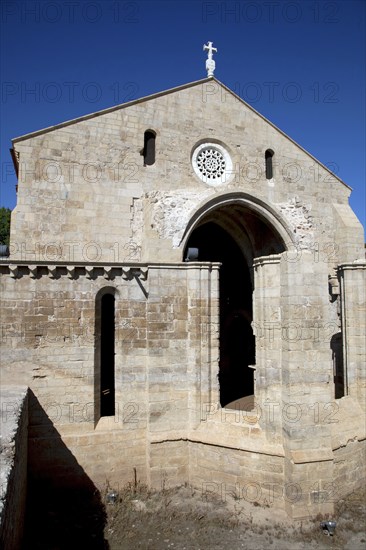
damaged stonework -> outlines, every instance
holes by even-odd
[[[169,238],[172,239],[173,247],[178,248],[185,230],[194,210],[202,201],[215,194],[211,189],[201,192],[191,192],[183,190],[172,193],[164,193],[157,191],[150,193],[149,196],[152,208],[152,213],[151,217],[153,226],[158,232],[160,237],[165,239]]]
[[[127,255],[126,260],[141,260],[141,245],[143,237],[142,231],[143,231],[144,222],[143,199],[141,198],[133,198],[131,209],[131,228],[132,236],[130,241],[125,244],[125,248],[127,249]]]
[[[28,419],[28,389],[23,387],[3,386],[0,391],[0,397],[2,406],[0,455],[0,547],[4,549],[20,548],[23,530],[26,496]]]
[[[294,197],[285,203],[278,203],[277,206],[293,231],[295,235],[296,243],[299,248],[304,249],[311,248],[314,243],[314,230],[313,219],[310,213],[311,211],[311,206],[302,204],[301,203],[298,197]]]

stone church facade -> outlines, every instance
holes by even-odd
[[[234,491],[240,498],[282,507],[295,519],[332,511],[334,502],[357,487],[364,477],[365,409],[365,261],[362,227],[348,204],[351,189],[308,153],[213,77],[191,83],[17,138],[13,142],[13,157],[18,173],[17,205],[12,214],[10,256],[0,261],[3,322],[1,383],[29,386],[29,473],[36,479],[51,479],[64,485],[85,481],[115,487],[132,480],[135,468],[137,478],[153,486],[172,486],[187,482],[222,497]]]

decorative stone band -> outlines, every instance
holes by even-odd
[[[8,274],[15,279],[23,277],[29,277],[33,279],[38,279],[45,276],[54,279],[59,279],[66,276],[70,279],[77,279],[84,276],[88,279],[95,279],[102,276],[106,279],[114,279],[120,277],[125,280],[131,280],[137,277],[141,280],[147,280],[149,270],[154,269],[172,269],[177,270],[203,269],[211,271],[219,268],[221,264],[216,262],[190,262],[135,264],[102,264],[80,263],[64,263],[62,262],[50,264],[46,262],[27,262],[17,261],[9,262],[0,260],[0,273],[4,275]]]
[[[347,270],[349,270],[366,269],[366,260],[360,259],[358,259],[353,262],[342,264],[341,264],[337,267],[337,271],[340,272]]]
[[[253,259],[253,267],[256,268],[263,265],[268,264],[276,264],[280,263],[281,259],[281,254],[275,254],[271,255],[258,257]]]
[[[9,274],[14,279],[28,276],[33,279],[40,278],[44,276],[54,279],[58,279],[65,276],[71,279],[76,279],[80,277],[85,277],[89,279],[95,279],[98,277],[103,277],[107,279],[112,279],[120,277],[125,280],[130,280],[137,277],[142,280],[146,280],[148,275],[148,267],[145,265],[128,265],[130,264],[118,265],[110,264],[106,265],[80,264],[82,263],[72,264],[58,263],[52,264],[15,262],[11,263],[0,262],[0,273],[5,274]]]

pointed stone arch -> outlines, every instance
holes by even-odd
[[[198,209],[189,222],[182,240],[183,248],[183,259],[187,258],[188,247],[198,249],[197,261],[221,262],[219,282],[219,341],[220,355],[218,368],[219,390],[219,399],[222,407],[247,407],[255,393],[256,347],[253,325],[254,314],[253,294],[255,287],[255,259],[271,256],[277,258],[288,249],[288,243],[293,241],[290,230],[276,212],[259,200],[244,194],[232,194],[213,198]],[[258,293],[258,300],[265,301],[265,295],[261,289]],[[264,304],[257,303],[255,307],[260,310]]]
[[[185,250],[187,242],[193,230],[197,228],[205,218],[218,212],[222,213],[224,210],[227,214],[231,210],[228,218],[232,218],[232,213],[244,210],[250,212],[265,224],[273,233],[278,241],[282,243],[284,251],[292,246],[296,246],[296,241],[292,231],[283,217],[279,212],[259,198],[247,193],[236,192],[217,195],[211,199],[202,203],[192,215],[187,225],[181,240],[180,247]],[[231,223],[236,222],[233,219]]]

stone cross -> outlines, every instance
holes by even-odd
[[[204,51],[208,50],[208,59],[206,60],[206,64],[207,76],[209,77],[214,75],[215,66],[215,62],[213,59],[213,52],[217,52],[217,48],[216,48],[212,46],[213,42],[208,42],[208,44],[203,45],[203,49]]]

